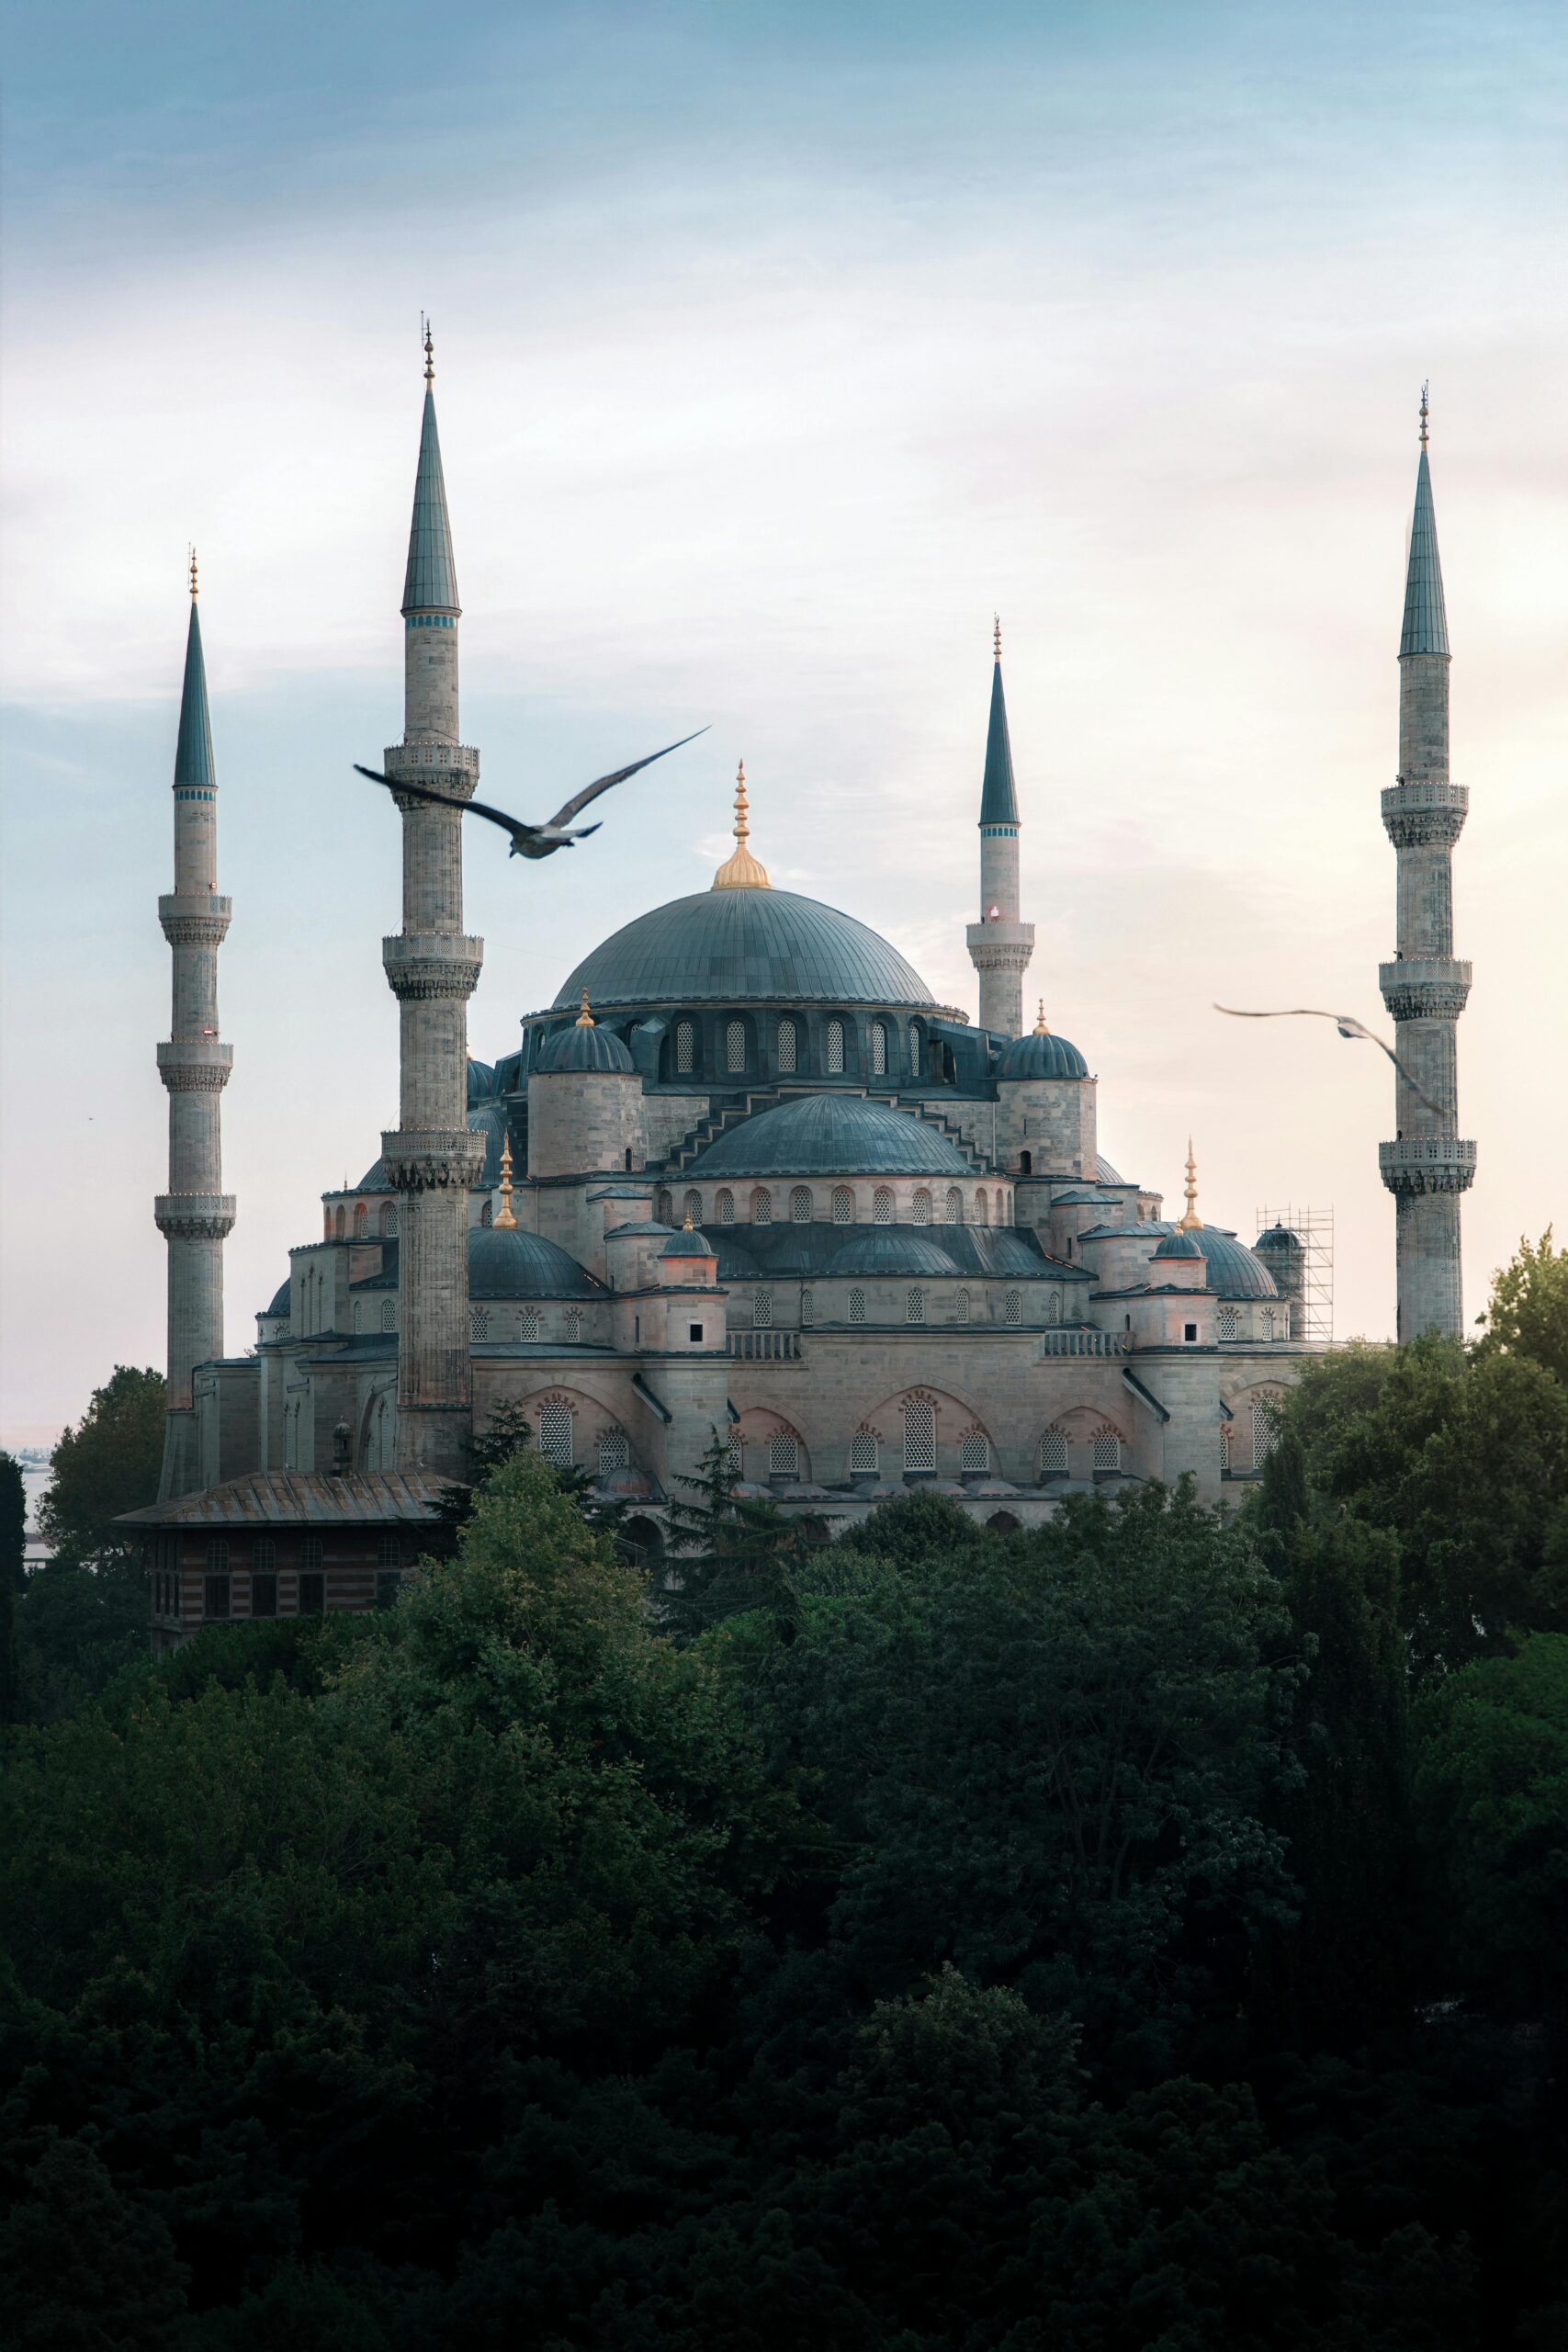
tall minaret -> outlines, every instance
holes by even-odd
[[[1397,1335],[1403,1342],[1430,1329],[1458,1336],[1462,1332],[1460,1196],[1474,1179],[1475,1143],[1458,1138],[1456,1026],[1471,989],[1471,965],[1452,956],[1451,853],[1468,813],[1468,789],[1450,780],[1449,709],[1450,648],[1430,480],[1427,388],[1422,386],[1420,448],[1400,650],[1399,769],[1396,784],[1382,794],[1382,820],[1397,853],[1397,941],[1395,960],[1380,966],[1380,989],[1396,1025],[1396,1140],[1379,1146],[1382,1179],[1395,1197],[1397,1227]]]
[[[223,1240],[235,1223],[235,1199],[220,1191],[220,1094],[231,1069],[232,1048],[219,1039],[217,952],[230,926],[231,901],[216,894],[216,782],[197,603],[197,573],[194,549],[190,560],[190,614],[175,770],[175,890],[159,899],[159,920],[173,954],[173,1010],[170,1039],[156,1047],[159,1070],[169,1097],[169,1192],[155,1200],[155,1221],[167,1241],[167,1419],[160,1500],[193,1491],[203,1483],[191,1378],[196,1365],[221,1355],[223,1341]]]
[[[469,1191],[482,1166],[482,1145],[467,1130],[467,1000],[478,983],[484,943],[462,933],[462,811],[400,796],[402,816],[403,928],[383,943],[384,969],[400,1004],[400,1127],[382,1136],[385,1171],[400,1198],[397,1460],[400,1470],[463,1477],[471,1423],[468,1249]],[[385,773],[462,802],[471,797],[478,781],[479,753],[458,742],[457,594],[433,393],[433,347],[428,327],[424,338],[426,390],[402,610],[405,625],[405,729],[403,742],[385,752]]]
[[[967,945],[980,979],[979,1026],[1016,1038],[1022,1030],[1022,976],[1033,955],[1033,927],[1020,921],[1019,820],[1003,687],[999,617],[994,628],[994,666],[980,818],[981,920],[966,928]]]

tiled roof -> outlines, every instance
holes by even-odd
[[[707,890],[655,909],[635,919],[592,951],[570,975],[554,1001],[558,1009],[576,1008],[585,988],[592,1007],[764,1000],[787,1003],[863,1003],[927,1007],[934,1001],[925,983],[898,952],[863,923],[832,908],[785,890]]]
[[[727,1175],[892,1174],[972,1175],[975,1171],[954,1144],[935,1127],[908,1113],[859,1096],[807,1095],[760,1113],[722,1132],[698,1154],[685,1173],[710,1179]]]
[[[116,1524],[241,1528],[277,1525],[350,1526],[435,1520],[447,1483],[418,1475],[362,1474],[337,1477],[318,1474],[275,1472],[253,1474],[208,1489],[120,1515]]]

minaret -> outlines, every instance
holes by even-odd
[[[400,1006],[400,1126],[383,1136],[384,1167],[399,1199],[398,1470],[460,1478],[467,1474],[471,1417],[468,1250],[469,1192],[482,1168],[482,1144],[467,1130],[467,1000],[478,983],[483,942],[462,933],[462,810],[399,797],[402,818],[403,926],[382,943],[384,969]],[[478,781],[478,753],[458,741],[457,594],[433,393],[433,345],[427,326],[424,338],[426,390],[402,610],[405,627],[405,729],[403,742],[386,751],[385,773],[459,802],[471,798]]]
[[[1395,1197],[1397,1227],[1397,1336],[1404,1342],[1429,1329],[1459,1337],[1462,1330],[1460,1196],[1474,1180],[1475,1145],[1457,1136],[1456,1024],[1469,994],[1472,967],[1452,955],[1451,853],[1468,813],[1468,789],[1450,781],[1449,759],[1449,640],[1430,479],[1427,387],[1422,386],[1420,448],[1400,650],[1399,769],[1395,786],[1382,794],[1382,820],[1398,855],[1396,959],[1380,966],[1381,992],[1396,1025],[1396,1140],[1379,1146],[1382,1179]]]
[[[221,1356],[223,1342],[223,1240],[235,1223],[235,1199],[220,1191],[220,1094],[231,1069],[232,1048],[219,1039],[216,955],[230,925],[231,899],[216,895],[216,782],[197,603],[197,561],[190,556],[191,604],[175,770],[175,890],[159,899],[159,920],[173,954],[173,1010],[170,1040],[157,1046],[158,1068],[169,1097],[169,1192],[155,1200],[155,1220],[167,1243],[167,1419],[160,1500],[194,1491],[203,1483],[192,1379],[195,1365]]]
[[[994,626],[994,666],[980,818],[981,920],[966,928],[970,956],[979,975],[979,1026],[1015,1038],[1022,1029],[1022,976],[1032,956],[1034,928],[1020,921],[1019,820],[1003,687],[999,617]]]

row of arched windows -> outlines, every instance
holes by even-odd
[[[797,1184],[778,1194],[772,1186],[758,1184],[743,1199],[749,1223],[767,1227],[786,1214],[791,1224],[815,1223],[821,1202],[811,1185]],[[966,1221],[964,1193],[953,1184],[939,1193],[925,1186],[917,1187],[911,1196],[910,1221],[918,1226],[941,1222],[960,1225]],[[857,1222],[857,1194],[850,1184],[832,1186],[826,1204],[829,1222],[846,1227]],[[897,1222],[897,1195],[891,1185],[874,1187],[871,1203],[872,1223],[889,1227]],[[737,1222],[738,1197],[732,1188],[719,1187],[713,1196],[713,1218],[719,1227],[730,1227]],[[681,1219],[700,1227],[705,1217],[703,1193],[694,1186],[684,1192],[680,1204]],[[660,1187],[656,1196],[655,1214],[660,1223],[676,1222],[676,1198],[672,1188]],[[987,1190],[981,1186],[975,1196],[976,1221],[983,1226],[990,1222]],[[1010,1199],[999,1187],[996,1194],[997,1221],[1004,1223],[1010,1213]]]
[[[875,1017],[866,1026],[863,1066],[871,1077],[942,1078],[948,1069],[940,1040],[928,1037],[919,1023],[911,1023],[905,1031],[890,1018]],[[724,1017],[715,1035],[720,1076],[739,1077],[761,1066],[761,1057],[752,1055],[752,1021],[738,1012]],[[861,1053],[854,1021],[830,1013],[821,1026],[821,1074],[841,1076],[858,1064]],[[808,1032],[806,1023],[795,1015],[779,1015],[773,1037],[773,1066],[777,1075],[791,1077],[808,1072]],[[698,1023],[683,1015],[676,1021],[667,1071],[674,1078],[700,1078],[702,1058]]]
[[[756,1284],[751,1293],[751,1329],[772,1329],[775,1319],[775,1289],[773,1283]],[[903,1321],[908,1325],[924,1325],[928,1319],[928,1288],[922,1284],[910,1284],[905,1290]],[[1023,1298],[1021,1290],[1009,1289],[1002,1298],[1002,1321],[1007,1329],[1021,1329],[1023,1324]],[[867,1293],[862,1285],[852,1285],[847,1293],[847,1317],[850,1323],[858,1326],[867,1323]],[[965,1326],[972,1320],[972,1298],[966,1284],[953,1294],[953,1322]],[[815,1292],[805,1284],[800,1291],[800,1321],[803,1328],[812,1328],[816,1322]],[[1057,1297],[1054,1295],[1050,1304],[1059,1311]]]
[[[850,1439],[846,1467],[851,1479],[880,1476],[886,1469],[907,1476],[933,1476],[938,1468],[937,1408],[933,1398],[916,1393],[902,1406],[902,1443],[887,1450],[878,1430],[863,1423]],[[1083,1469],[1098,1477],[1120,1474],[1123,1465],[1123,1442],[1114,1427],[1105,1423],[1078,1442],[1084,1447]],[[785,1427],[754,1442],[762,1450],[769,1477],[796,1478],[802,1475],[803,1451],[797,1435]],[[1043,1431],[1036,1454],[1039,1480],[1043,1485],[1068,1476],[1072,1466],[1069,1433],[1058,1426]],[[961,1476],[987,1476],[993,1467],[990,1442],[984,1429],[971,1425],[957,1439],[957,1467]],[[740,1437],[732,1437],[723,1456],[727,1472],[733,1479],[743,1476],[744,1447]]]
[[[329,1204],[324,1205],[324,1240],[367,1240],[371,1238],[371,1220],[368,1204],[362,1200],[354,1204],[351,1215],[346,1204],[339,1202],[335,1209]],[[398,1231],[398,1216],[395,1203],[386,1202],[380,1205],[376,1221],[376,1238],[396,1238]]]

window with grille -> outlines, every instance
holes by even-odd
[[[908,1035],[910,1075],[918,1079],[922,1073],[922,1043],[921,1033],[917,1025],[911,1024]]]
[[[536,1307],[529,1306],[524,1307],[521,1321],[521,1336],[525,1340],[537,1340],[540,1336],[540,1317]]]
[[[581,1341],[583,1329],[583,1317],[581,1310],[574,1307],[568,1312],[566,1335],[569,1344],[578,1344]]]
[[[771,1328],[773,1318],[773,1295],[771,1285],[761,1285],[754,1290],[752,1299],[752,1329],[762,1329]]]
[[[855,1432],[851,1441],[849,1461],[851,1476],[876,1475],[879,1468],[879,1442],[875,1431],[863,1429]]]
[[[910,1286],[906,1293],[906,1322],[910,1325],[923,1324],[925,1320],[925,1292],[921,1286]]]
[[[229,1567],[229,1544],[226,1538],[215,1537],[209,1539],[206,1545],[206,1568],[210,1573],[226,1573]]]
[[[204,1616],[209,1619],[227,1619],[230,1614],[230,1599],[231,1580],[227,1574],[209,1574],[204,1577]]]
[[[845,1067],[845,1043],[844,1023],[837,1017],[830,1017],[827,1023],[826,1037],[826,1067],[829,1075],[842,1074]]]
[[[389,1204],[382,1205],[379,1215],[379,1231],[382,1238],[396,1238],[398,1231],[398,1218],[396,1207]]]
[[[888,1039],[886,1025],[879,1021],[873,1023],[871,1031],[871,1059],[873,1075],[886,1076],[888,1067]]]
[[[732,1226],[735,1220],[735,1205],[733,1193],[726,1189],[720,1191],[716,1196],[716,1207],[717,1221],[721,1226]]]
[[[695,1189],[689,1189],[685,1193],[682,1205],[682,1216],[694,1227],[700,1226],[702,1219],[702,1203],[700,1194]]]
[[[655,1221],[667,1225],[673,1222],[673,1195],[668,1188],[660,1188],[655,1198]]]
[[[1094,1437],[1092,1446],[1092,1467],[1096,1474],[1118,1471],[1121,1464],[1121,1442],[1117,1432],[1108,1428],[1102,1428]]]
[[[814,1325],[815,1314],[813,1291],[807,1286],[803,1286],[800,1295],[800,1320],[802,1328],[810,1328]]]
[[[744,1021],[733,1017],[726,1024],[726,1069],[732,1074],[742,1072],[746,1066],[746,1034]]]
[[[320,1614],[324,1612],[325,1585],[324,1574],[318,1570],[300,1572],[298,1582],[298,1613],[302,1614]]]
[[[271,1573],[276,1566],[276,1543],[270,1536],[261,1536],[253,1541],[251,1556],[253,1572]]]
[[[1272,1450],[1278,1434],[1274,1410],[1271,1400],[1260,1397],[1253,1400],[1250,1410],[1252,1444],[1255,1464],[1261,1465]]]
[[[905,1473],[935,1471],[936,1462],[935,1408],[930,1398],[914,1397],[907,1402],[904,1411],[903,1456]]]
[[[1221,1307],[1218,1314],[1218,1336],[1222,1339],[1236,1339],[1238,1332],[1238,1318],[1235,1307]]]
[[[598,1440],[596,1459],[598,1475],[601,1480],[626,1471],[629,1462],[629,1447],[626,1432],[618,1428],[603,1432]]]
[[[791,1222],[797,1224],[811,1223],[813,1207],[812,1193],[808,1187],[797,1186],[792,1189],[790,1199]]]
[[[489,1310],[482,1306],[474,1306],[470,1312],[470,1336],[473,1340],[481,1340],[487,1339],[489,1332]]]
[[[891,1188],[885,1186],[875,1188],[873,1204],[873,1222],[879,1226],[891,1226],[895,1220],[895,1196]]]
[[[769,1476],[798,1477],[799,1474],[799,1443],[792,1432],[779,1430],[770,1439],[768,1450]]]
[[[309,1535],[302,1540],[300,1563],[302,1570],[309,1572],[321,1571],[323,1566],[323,1541],[318,1536]]]
[[[1004,1305],[1004,1319],[1008,1328],[1018,1328],[1022,1322],[1022,1307],[1021,1294],[1017,1291],[1010,1291],[1006,1294]]]
[[[854,1196],[852,1188],[840,1185],[833,1188],[831,1198],[831,1217],[834,1226],[849,1226],[854,1222]]]
[[[383,1533],[378,1540],[378,1567],[384,1569],[398,1569],[401,1564],[401,1539],[395,1533]]]
[[[694,1028],[691,1022],[683,1020],[677,1023],[675,1045],[675,1064],[677,1075],[687,1076],[693,1074],[694,1062]]]
[[[975,1429],[964,1434],[960,1442],[960,1473],[983,1473],[989,1468],[989,1454],[988,1441],[984,1431]]]
[[[970,1319],[970,1294],[965,1286],[956,1292],[954,1318],[958,1323],[967,1324]]]
[[[864,1289],[853,1286],[849,1293],[849,1320],[852,1325],[863,1325],[866,1320],[866,1302]]]
[[[987,1191],[982,1187],[977,1192],[976,1203],[976,1222],[983,1226],[988,1223],[989,1214]]]
[[[1041,1441],[1040,1456],[1041,1476],[1043,1480],[1066,1476],[1068,1468],[1068,1440],[1065,1430],[1053,1427],[1044,1432]]]
[[[1048,1298],[1046,1309],[1046,1319],[1049,1324],[1055,1326],[1059,1325],[1062,1319],[1063,1308],[1062,1294],[1054,1291]]]
[[[1274,1338],[1276,1329],[1275,1311],[1272,1307],[1269,1307],[1264,1310],[1266,1335],[1269,1339]]]
[[[277,1578],[275,1573],[257,1573],[253,1571],[251,1581],[251,1614],[254,1619],[276,1618],[277,1611]]]
[[[797,1039],[795,1023],[791,1017],[781,1018],[778,1026],[776,1053],[777,1068],[781,1075],[795,1075],[797,1069]]]
[[[366,1204],[361,1202],[355,1204],[353,1222],[355,1239],[364,1238],[367,1232],[368,1219],[368,1211]]]
[[[493,1222],[493,1204],[486,1199],[481,1207],[479,1221],[481,1227],[490,1228]]]
[[[382,1302],[380,1313],[380,1329],[385,1333],[395,1332],[397,1326],[396,1301],[389,1297]]]
[[[919,1226],[929,1225],[932,1219],[932,1201],[931,1192],[924,1187],[916,1189],[913,1199],[912,1222]]]
[[[1228,1476],[1231,1470],[1232,1455],[1233,1424],[1225,1422],[1219,1427],[1221,1476]]]
[[[962,1193],[959,1188],[953,1186],[947,1189],[944,1204],[945,1222],[955,1225],[964,1223],[964,1206]]]
[[[539,1442],[541,1456],[558,1466],[570,1466],[574,1459],[574,1426],[572,1414],[566,1403],[558,1399],[547,1401],[539,1411]]]
[[[752,1192],[750,1204],[750,1221],[758,1226],[769,1226],[773,1219],[773,1206],[771,1192],[767,1187],[758,1187]]]
[[[741,1441],[738,1437],[731,1439],[723,1450],[721,1459],[724,1474],[732,1480],[739,1480],[742,1477],[743,1460]]]

